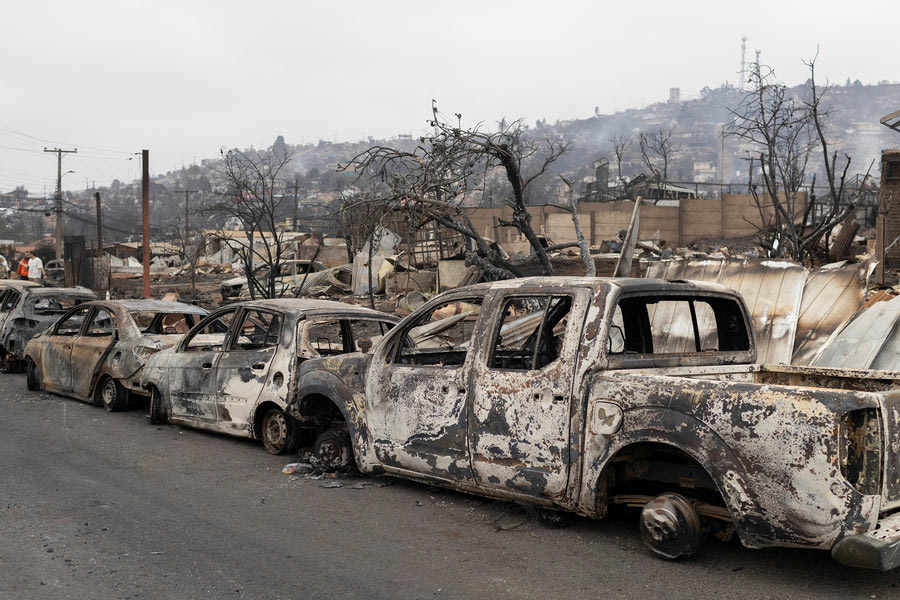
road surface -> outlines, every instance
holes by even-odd
[[[72,598],[89,600],[173,598],[248,599],[367,598],[525,599],[608,598],[897,598],[900,573],[880,573],[851,569],[835,563],[826,552],[783,549],[747,550],[738,543],[707,542],[692,560],[669,562],[652,557],[640,542],[635,517],[617,516],[600,521],[576,518],[567,527],[552,527],[515,505],[491,501],[392,478],[310,479],[281,473],[290,457],[269,456],[257,443],[171,426],[151,426],[142,408],[119,413],[45,393],[28,392],[22,375],[0,375],[0,600]]]

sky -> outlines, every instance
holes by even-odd
[[[795,86],[809,76],[803,62],[817,53],[817,79],[843,83],[849,78],[868,84],[900,81],[900,67],[894,50],[897,28],[888,0],[822,1],[817,3],[765,0],[741,3],[717,1],[501,0],[346,0],[339,2],[256,0],[109,1],[3,0],[0,10],[0,193],[24,185],[33,196],[55,192],[58,156],[43,149],[78,150],[62,158],[63,189],[74,190],[140,178],[140,150],[148,149],[151,175],[166,173],[218,155],[221,148],[269,147],[280,134],[288,144],[362,140],[425,133],[433,98],[444,114],[462,113],[464,125],[492,125],[502,118],[552,121],[585,118],[667,100],[670,87],[680,88],[684,99],[697,97],[701,88],[740,83],[741,38],[747,36],[747,62],[760,50],[760,62],[772,66],[780,81]]]

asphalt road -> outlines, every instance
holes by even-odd
[[[499,599],[568,598],[897,598],[900,572],[886,574],[846,568],[832,561],[828,553],[788,549],[748,550],[736,543],[707,542],[692,560],[669,562],[653,558],[640,542],[634,517],[615,516],[600,522],[577,518],[566,527],[553,528],[515,505],[491,501],[390,478],[309,479],[281,473],[290,458],[269,456],[256,443],[170,426],[150,426],[143,410],[109,414],[101,408],[47,394],[26,392],[22,375],[0,375],[0,599],[122,599],[483,598]]]

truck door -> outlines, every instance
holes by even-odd
[[[468,429],[474,476],[479,486],[550,498],[558,497],[565,492],[570,466],[570,420],[573,380],[579,350],[578,341],[587,299],[579,300],[579,295],[523,295],[509,295],[499,304],[503,318],[496,319],[490,340],[480,350],[473,369],[472,391],[473,397]]]
[[[422,475],[448,481],[473,483],[467,445],[467,398],[474,334],[477,328],[482,297],[476,296],[448,300],[425,309],[419,316],[392,331],[389,338],[376,350],[367,380],[367,419],[378,461],[389,471]]]

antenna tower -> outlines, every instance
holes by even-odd
[[[741,58],[740,79],[740,83],[739,87],[741,91],[744,91],[744,87],[746,78],[745,71],[746,64],[745,60],[746,46],[747,37],[743,36],[741,39]]]

